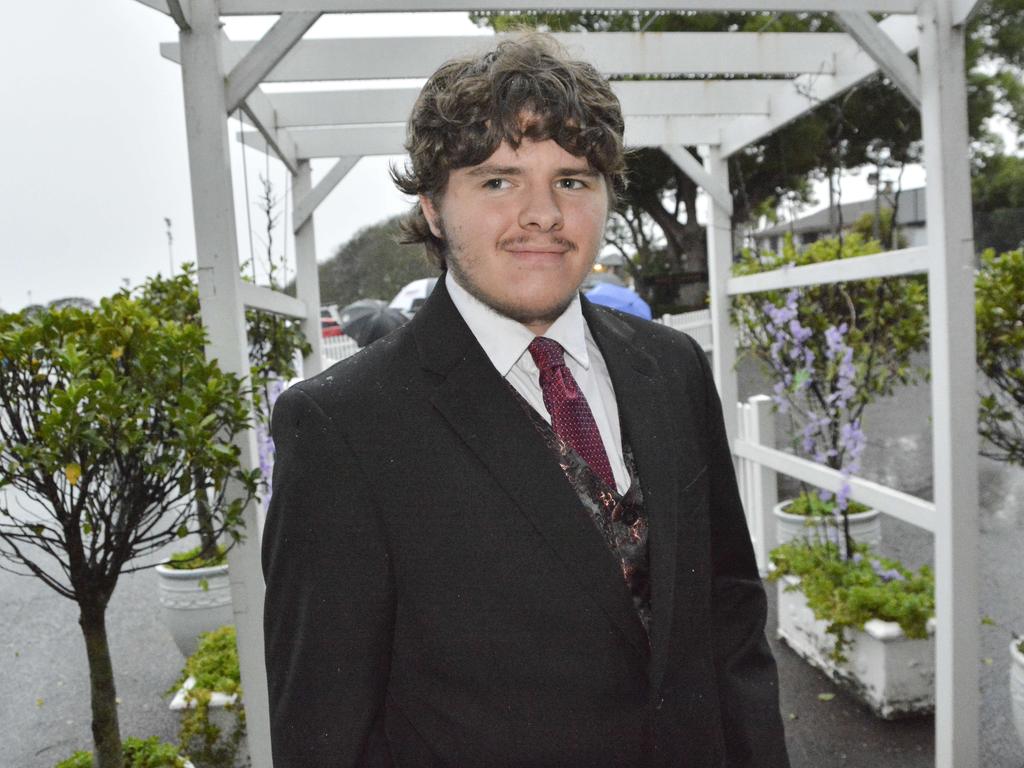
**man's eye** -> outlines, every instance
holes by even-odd
[[[497,178],[489,179],[483,183],[483,187],[487,189],[498,190],[507,188],[509,183],[507,179]]]
[[[570,190],[577,190],[586,188],[587,186],[586,182],[577,178],[564,178],[557,181],[560,188]]]

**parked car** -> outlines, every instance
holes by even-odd
[[[345,335],[341,329],[337,306],[332,304],[321,306],[320,313],[321,333],[323,337],[339,337]]]
[[[434,277],[415,280],[403,287],[390,302],[389,307],[398,309],[411,318],[433,290],[439,278]]]

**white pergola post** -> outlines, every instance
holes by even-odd
[[[936,767],[941,768],[976,768],[979,760],[979,624],[977,584],[978,492],[977,454],[978,450],[974,297],[974,257],[969,169],[964,40],[964,28],[953,26],[952,0],[924,0],[919,13],[921,36],[919,55],[922,85],[921,117],[927,182],[927,246],[930,256],[928,285],[931,337],[934,502],[936,509],[934,532],[936,587]]]
[[[191,5],[190,29],[179,33],[183,56],[182,69],[197,254],[199,296],[202,321],[208,333],[207,359],[217,359],[222,369],[248,379],[249,366],[243,304],[239,292],[239,268],[231,175],[219,13],[216,0],[194,0]],[[229,553],[232,600],[248,726],[248,737],[253,768],[271,768],[267,691],[263,646],[263,584],[260,560],[260,534],[255,501],[245,508],[246,540]],[[247,469],[258,465],[254,433],[250,429],[238,438],[242,465]]]
[[[723,407],[727,437],[731,446],[738,433],[738,419],[735,404],[739,401],[736,371],[736,331],[729,319],[730,298],[726,290],[731,273],[733,248],[731,198],[708,194],[709,211],[706,231],[707,235],[708,266],[713,358],[712,367],[715,381]],[[728,162],[717,146],[709,146],[704,164],[713,188],[729,190]]]
[[[306,339],[311,347],[310,353],[304,358],[301,376],[307,378],[319,373],[323,367],[320,320],[319,316],[320,292],[316,254],[314,224],[312,211],[300,222],[295,216],[296,228],[294,234],[296,261],[296,297],[307,305],[308,313],[303,323],[303,327]],[[312,190],[311,165],[307,159],[298,162],[298,172],[293,178],[293,197],[296,207],[309,196]]]

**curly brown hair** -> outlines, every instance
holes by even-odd
[[[572,59],[551,36],[533,32],[503,40],[490,52],[448,61],[429,78],[418,97],[408,123],[406,147],[411,161],[402,169],[391,167],[391,177],[401,191],[410,195],[423,195],[440,204],[451,170],[481,164],[505,141],[515,150],[525,138],[534,141],[552,139],[570,154],[586,158],[591,166],[605,177],[612,203],[625,186],[624,122],[619,102],[608,83],[590,63]],[[423,243],[431,260],[442,269],[446,266],[447,244],[432,233],[418,201],[402,222],[402,243]]]

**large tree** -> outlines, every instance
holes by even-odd
[[[347,242],[339,247],[332,257],[319,265],[319,276],[322,303],[343,306],[362,298],[375,298],[389,300],[411,281],[420,278],[438,276],[439,270],[427,261],[422,246],[404,245],[398,243],[400,218],[396,216],[369,226],[359,231]]]

